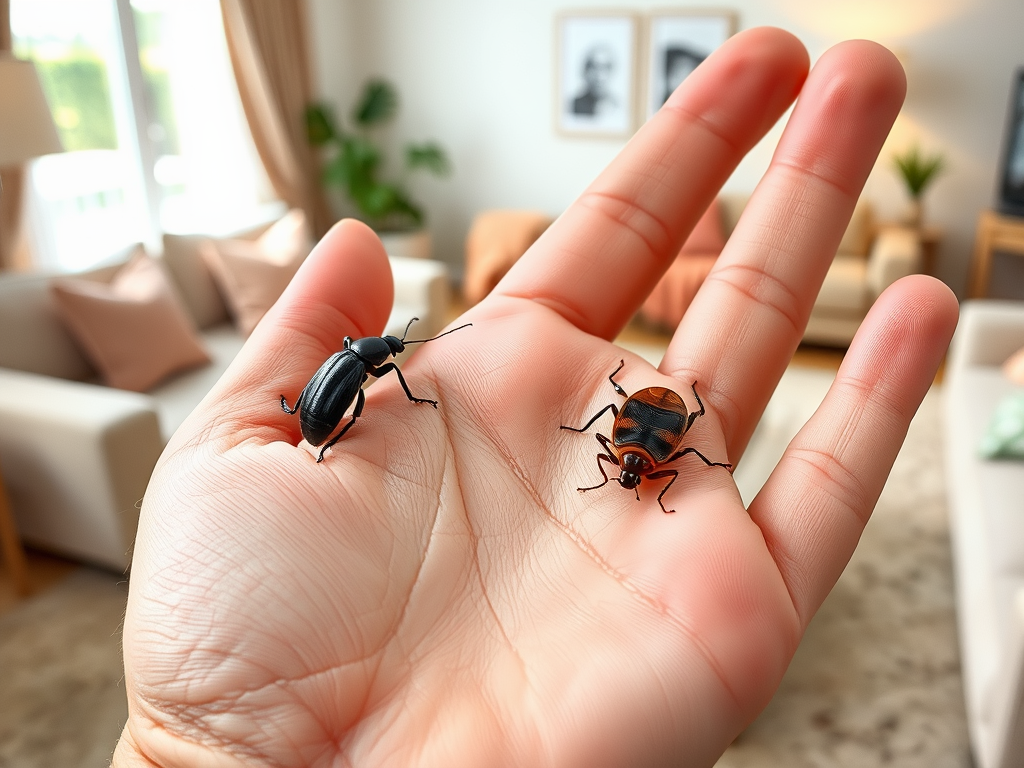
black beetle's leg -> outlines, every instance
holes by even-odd
[[[675,513],[674,509],[670,510],[666,509],[662,501],[662,499],[665,494],[678,477],[678,471],[674,469],[669,469],[653,473],[646,476],[648,480],[658,479],[671,476],[672,478],[664,487],[658,497],[658,502],[664,513]]]
[[[611,409],[613,415],[617,417],[619,412],[617,406],[614,404],[610,404],[602,409],[596,414],[581,428],[576,428],[564,425],[560,425],[560,429],[568,430],[576,432],[584,432],[591,427],[596,420],[606,412]]]
[[[602,487],[610,481],[610,479],[605,472],[601,462],[604,461],[619,467],[618,461],[613,454],[598,454],[596,455],[598,466],[604,479],[603,483],[590,487],[576,489],[582,493],[590,490],[594,490]]]
[[[615,456],[616,454],[615,450],[612,447],[609,438],[599,433],[596,436],[596,438],[609,455]]]
[[[733,466],[729,463],[725,463],[713,462],[706,457],[694,448],[693,447],[689,447],[676,453],[665,462],[666,464],[676,460],[689,453],[692,453],[699,457],[707,466],[718,466],[728,468]]]
[[[316,462],[320,464],[323,460],[325,451],[330,448],[340,440],[348,430],[352,427],[356,420],[361,415],[365,402],[365,396],[364,391],[360,388],[357,395],[356,404],[350,419],[337,435],[324,445],[321,449]]]
[[[374,370],[368,370],[368,373],[378,378],[391,371],[395,372],[405,393],[410,401],[418,403],[430,403],[436,410],[437,406],[437,402],[430,399],[418,398],[412,395],[401,371],[396,364],[392,362],[379,367]]]
[[[691,387],[694,395],[700,408],[700,411],[689,414],[684,431],[684,435],[689,430],[696,418],[705,415],[705,408],[696,390],[696,382],[694,382]]]
[[[306,390],[304,387],[302,391],[296,400],[294,407],[290,408],[288,407],[285,396],[281,394],[281,407],[284,412],[290,415],[294,415],[299,409],[304,398]]]
[[[619,366],[610,374],[608,378],[616,392],[618,394],[625,398],[629,398],[627,394],[624,390],[613,378],[624,366],[624,360],[620,360]]]

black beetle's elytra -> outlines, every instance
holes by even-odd
[[[394,336],[353,338],[345,336],[343,350],[332,355],[321,366],[304,388],[291,408],[287,404],[285,396],[281,395],[281,407],[288,415],[298,412],[302,437],[313,446],[322,446],[317,459],[317,464],[323,461],[325,451],[336,443],[353,425],[362,412],[366,399],[361,385],[371,376],[378,378],[394,370],[408,399],[416,403],[429,403],[436,408],[437,401],[413,396],[400,369],[394,362],[387,363],[388,358],[401,354],[407,345],[428,342],[473,324],[469,323],[428,339],[405,341],[409,328],[419,318],[413,318],[407,326],[401,339]],[[329,437],[339,425],[354,399],[356,403],[350,419],[333,438]]]
[[[683,438],[698,417],[705,415],[705,409],[696,390],[696,381],[691,388],[701,410],[688,413],[682,398],[674,391],[661,387],[651,387],[643,389],[629,396],[613,378],[624,367],[624,360],[608,377],[616,393],[627,399],[620,410],[613,403],[598,411],[581,429],[562,425],[560,429],[584,433],[601,415],[610,410],[615,417],[611,440],[599,433],[595,436],[606,452],[597,454],[597,463],[605,481],[595,486],[576,489],[582,493],[602,487],[611,480],[606,473],[602,461],[620,468],[620,475],[616,480],[623,488],[634,489],[638,501],[639,493],[636,489],[643,479],[671,478],[658,496],[658,502],[665,513],[675,512],[666,508],[661,500],[678,476],[678,470],[658,468],[692,452],[708,466],[732,467],[727,463],[712,462],[693,447],[681,448]]]

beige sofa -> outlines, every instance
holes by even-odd
[[[178,259],[170,272],[185,304],[195,318],[212,364],[174,377],[145,394],[117,390],[98,383],[97,375],[57,316],[49,291],[50,274],[0,274],[0,466],[21,536],[31,545],[120,571],[128,567],[139,514],[138,507],[156,461],[165,442],[218,379],[244,342],[218,305],[208,274],[199,271],[198,255],[194,261]],[[410,318],[418,316],[417,334],[426,337],[443,326],[448,297],[446,266],[436,261],[391,258],[395,282],[395,304],[385,332],[400,336]],[[84,274],[94,280],[109,280],[127,253],[114,258],[109,266]],[[199,241],[172,237],[169,247],[189,249]]]
[[[977,768],[1008,768],[1024,765],[1024,500],[1024,461],[982,459],[978,448],[997,404],[1017,388],[1001,371],[1001,364],[1024,345],[1024,304],[1014,302],[966,301],[947,361],[944,394],[944,452],[954,564],[961,661],[969,731]]]

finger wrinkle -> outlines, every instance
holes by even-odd
[[[535,302],[551,310],[569,322],[577,328],[588,330],[592,319],[580,308],[556,296],[538,293],[531,295],[525,292],[507,291],[502,292],[502,296]]]
[[[718,125],[705,115],[688,109],[681,104],[669,102],[662,106],[659,112],[676,120],[686,126],[692,126],[719,140],[732,153],[738,155],[745,154],[749,147],[749,143],[737,141],[726,129]],[[691,139],[688,143],[693,143]]]
[[[851,514],[862,528],[867,524],[874,506],[872,497],[853,469],[836,456],[834,452],[808,447],[792,446],[783,461],[802,465],[815,477],[814,481],[806,484],[818,488],[837,504]],[[863,515],[857,510],[864,510]]]
[[[802,178],[816,180],[838,191],[846,198],[851,201],[855,201],[859,197],[862,184],[858,183],[848,184],[842,183],[847,175],[837,171],[830,173],[825,171],[832,166],[821,162],[805,163],[794,159],[776,158],[771,161],[772,168],[785,169],[792,171]],[[813,158],[820,161],[822,156],[816,153]]]
[[[707,279],[714,283],[719,283],[734,291],[741,298],[772,311],[787,322],[786,334],[802,334],[804,320],[800,298],[788,285],[763,267],[755,264],[732,262],[712,270]]]
[[[610,220],[638,238],[646,247],[650,255],[655,256],[660,253],[667,252],[675,239],[670,225],[651,210],[632,200],[612,193],[592,190],[583,193],[577,201],[581,208],[595,213]],[[603,238],[607,241],[612,238]]]

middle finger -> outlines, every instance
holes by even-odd
[[[738,459],[801,338],[816,297],[845,230],[858,197],[904,98],[906,84],[901,66],[887,49],[864,40],[840,44],[823,55],[809,76],[769,168],[751,198],[735,230],[676,331],[661,366],[661,371],[683,382],[699,380],[709,405],[721,419],[730,460]]]

